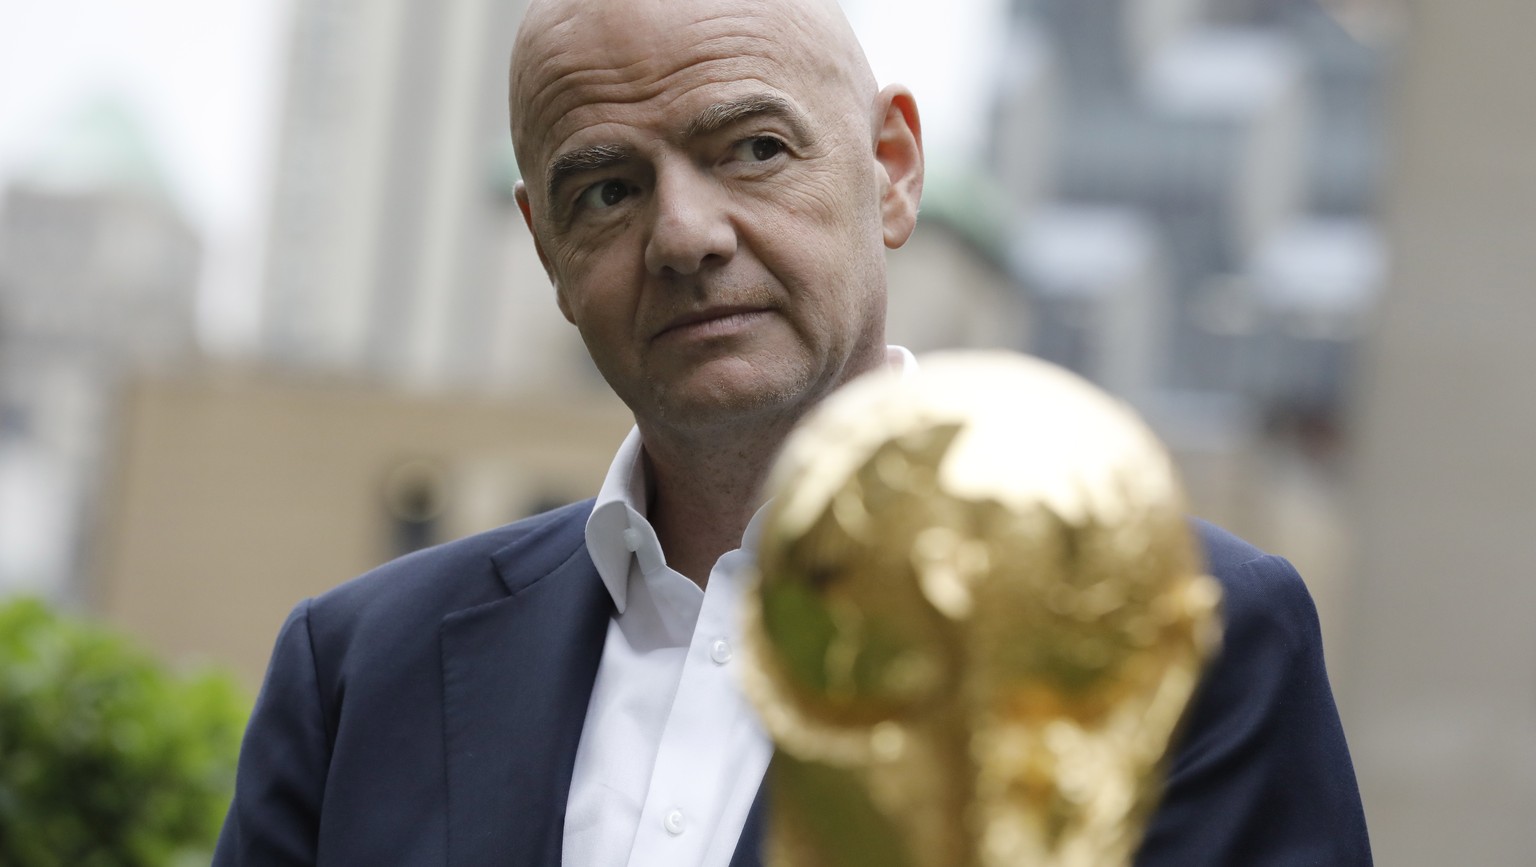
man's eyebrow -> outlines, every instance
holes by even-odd
[[[697,115],[684,129],[685,138],[704,137],[721,131],[743,120],[761,116],[771,116],[783,120],[789,127],[794,136],[803,141],[809,139],[808,125],[802,112],[786,99],[772,94],[755,94],[711,105]]]
[[[630,147],[610,144],[601,144],[578,148],[561,154],[553,160],[549,168],[546,191],[550,202],[556,202],[559,190],[570,178],[578,174],[604,169],[629,160],[635,155]]]

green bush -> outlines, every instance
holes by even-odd
[[[128,640],[98,626],[61,617],[34,599],[0,602],[0,865],[11,867],[161,867],[208,862],[232,789],[239,743],[250,702],[229,676],[213,672],[178,678]]]

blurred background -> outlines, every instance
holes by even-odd
[[[917,351],[974,346],[1020,348],[1073,368],[1138,406],[1182,464],[1194,511],[1297,563],[1315,599],[1381,865],[1529,864],[1536,850],[1536,337],[1536,56],[1524,43],[1536,26],[1531,0],[952,0],[944,3],[843,0],[881,80],[910,84],[923,113],[930,167],[922,219],[910,244],[891,255],[890,338]],[[505,66],[523,0],[0,0],[0,596],[31,594],[113,625],[174,663],[216,662],[255,691],[278,626],[293,603],[407,551],[593,495],[630,422],[558,312],[510,193],[518,174],[506,133]]]

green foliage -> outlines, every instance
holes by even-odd
[[[161,867],[208,862],[231,793],[239,741],[250,707],[247,699],[229,676],[212,672],[178,678],[128,640],[92,624],[62,618],[34,599],[0,602],[0,865],[7,867]]]

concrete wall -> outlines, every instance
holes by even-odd
[[[106,618],[136,634],[167,658],[185,661],[201,658],[233,666],[250,687],[258,685],[279,626],[293,605],[391,558],[413,543],[441,541],[496,526],[550,505],[593,496],[632,419],[618,400],[600,393],[511,401],[410,396],[351,385],[246,373],[208,373],[139,382],[126,397],[105,526],[97,552],[99,581],[95,606]]]
[[[1417,3],[1398,100],[1388,221],[1395,271],[1360,387],[1355,501],[1358,571],[1334,659],[1344,678],[1340,694],[1379,862],[1384,865],[1529,864],[1536,853],[1536,442],[1536,62],[1528,41],[1536,29],[1536,4],[1529,0]]]

